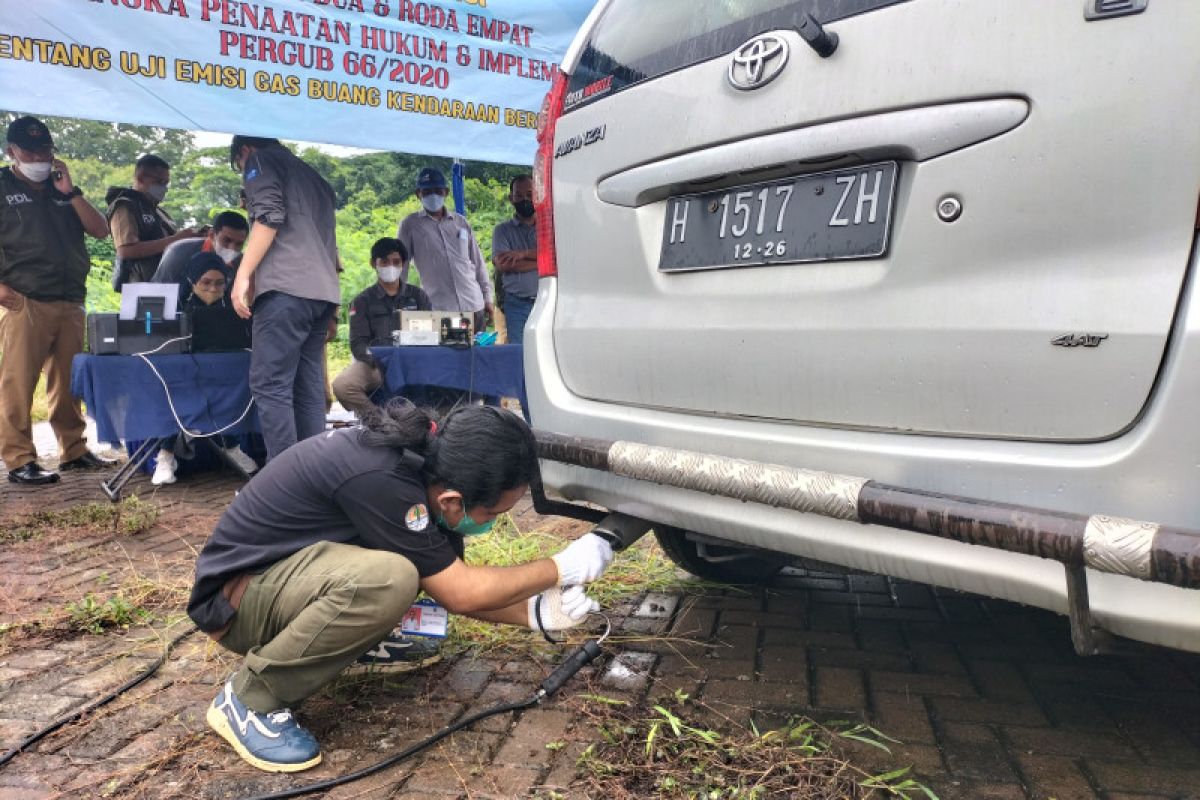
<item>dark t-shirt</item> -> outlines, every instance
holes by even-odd
[[[216,631],[226,625],[235,613],[220,590],[229,579],[245,573],[255,573],[315,543],[326,541],[400,553],[412,562],[421,577],[437,574],[463,556],[463,536],[439,527],[426,506],[426,491],[420,475],[420,457],[391,448],[366,446],[359,441],[359,428],[349,428],[327,433],[301,441],[270,461],[239,493],[219,521],[197,560],[196,577],[188,607],[189,615],[204,632]]]

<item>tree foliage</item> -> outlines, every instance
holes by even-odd
[[[38,116],[50,129],[60,156],[65,159],[91,159],[112,165],[130,165],[142,154],[153,153],[175,165],[193,146],[193,135],[188,131],[61,117]],[[0,111],[0,121],[6,130],[12,120],[25,114]]]

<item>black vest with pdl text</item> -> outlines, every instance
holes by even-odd
[[[107,217],[110,222],[117,209],[123,204],[128,207],[137,223],[138,231],[138,241],[143,242],[162,239],[176,232],[176,226],[169,216],[142,193],[130,188],[112,187],[104,198],[108,204]],[[118,292],[124,283],[147,282],[151,280],[161,260],[161,254],[135,259],[123,259],[119,257],[114,261],[112,286]]]

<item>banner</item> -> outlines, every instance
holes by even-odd
[[[531,164],[535,150],[536,117],[564,52],[595,0],[113,0],[5,0],[0,3],[0,98],[8,110],[197,130],[256,135],[515,164]]]

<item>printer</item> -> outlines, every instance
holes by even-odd
[[[88,352],[95,355],[112,354],[129,355],[154,351],[158,354],[190,353],[190,327],[186,313],[178,310],[178,285],[171,283],[129,283],[122,286],[120,311],[116,313],[92,313],[87,316]]]
[[[430,346],[443,345],[459,347],[471,346],[473,333],[473,314],[469,312],[405,310],[398,309],[393,312],[392,326],[392,341],[395,346]]]

